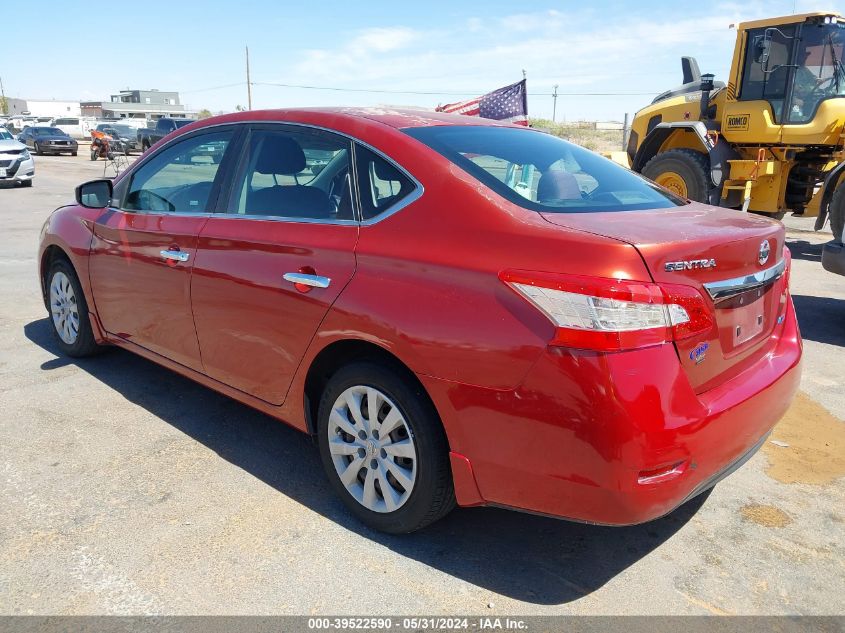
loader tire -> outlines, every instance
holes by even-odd
[[[841,182],[832,195],[830,203],[828,208],[831,230],[836,241],[842,242],[843,238],[843,228],[845,228],[845,182]]]
[[[709,160],[705,154],[691,149],[675,149],[657,154],[646,163],[642,170],[642,174],[664,188],[683,198],[704,203],[708,202],[711,185]]]

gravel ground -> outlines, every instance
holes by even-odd
[[[712,492],[660,520],[632,528],[599,528],[493,509],[460,509],[429,529],[411,536],[389,537],[364,529],[337,502],[322,474],[316,449],[305,437],[275,421],[126,352],[116,350],[94,359],[75,361],[58,355],[38,292],[35,256],[39,227],[53,209],[71,198],[74,185],[102,174],[103,164],[89,162],[84,152],[78,157],[38,157],[35,187],[0,190],[0,297],[0,487],[0,614],[699,614],[841,614],[845,609],[845,502],[843,351],[845,344],[845,279],[824,272],[819,264],[820,246],[830,236],[811,232],[812,221],[788,218],[790,247],[795,258],[792,286],[806,345],[802,392],[764,450]]]

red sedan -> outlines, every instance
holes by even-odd
[[[208,119],[170,134],[115,181],[92,181],[77,188],[77,204],[57,209],[42,228],[39,262],[43,293],[61,350],[71,356],[88,356],[108,344],[128,349],[316,436],[329,482],[354,514],[370,526],[395,533],[416,530],[443,516],[454,506],[497,505],[595,523],[619,525],[643,522],[664,515],[730,473],[754,453],[787,408],[798,384],[802,346],[788,284],[790,262],[782,225],[766,218],[684,201],[591,152],[539,131],[472,118],[412,111],[336,109],[247,112]]]

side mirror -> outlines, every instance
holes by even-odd
[[[103,208],[109,206],[113,192],[113,184],[111,180],[105,179],[98,179],[81,184],[75,189],[77,203],[88,208]]]
[[[766,67],[770,55],[771,45],[771,34],[768,29],[762,36],[757,36],[755,39],[754,49],[755,49],[754,61]]]

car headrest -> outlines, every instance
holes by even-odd
[[[537,200],[540,202],[558,200],[572,200],[581,198],[581,192],[577,180],[574,175],[562,170],[557,169],[548,171],[542,175],[538,183],[537,192]]]
[[[401,173],[398,169],[386,161],[377,159],[373,161],[375,174],[380,180],[393,181],[402,180]]]
[[[255,166],[255,171],[263,174],[294,175],[303,171],[307,165],[305,155],[299,144],[292,138],[274,134],[266,136],[263,141]]]

